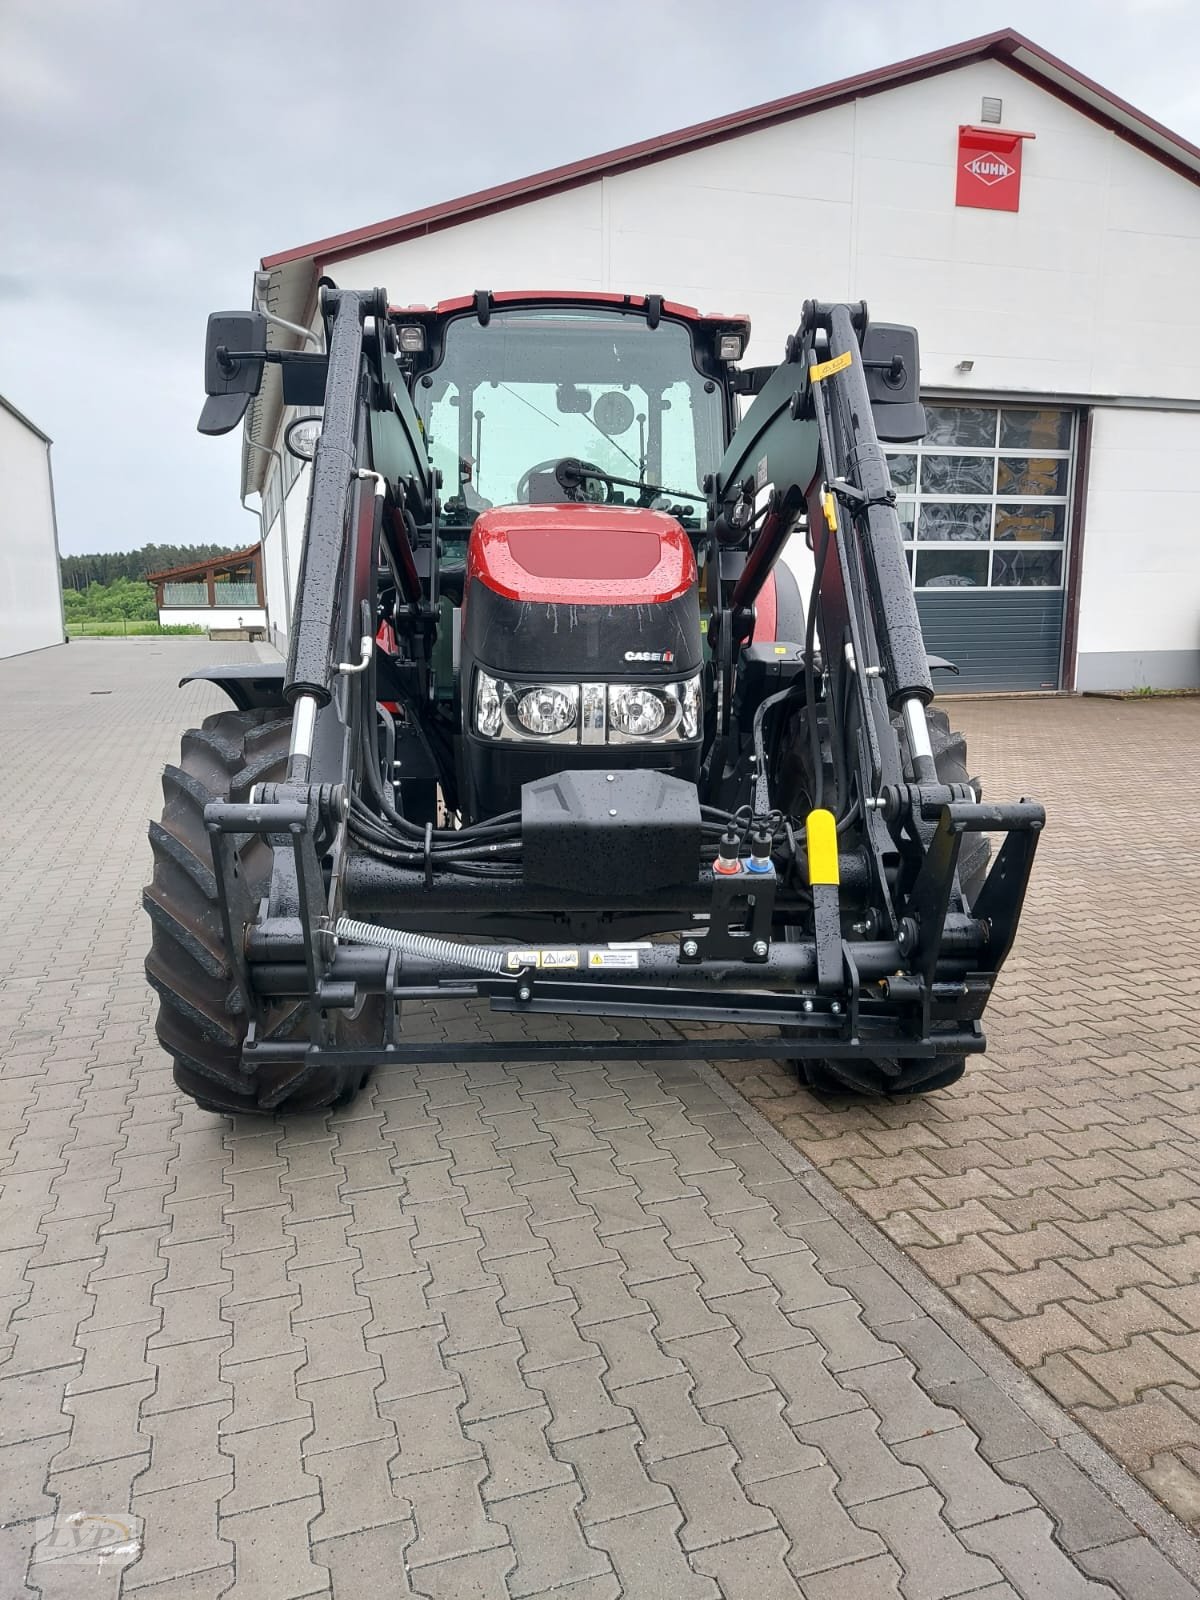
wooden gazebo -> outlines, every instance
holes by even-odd
[[[265,596],[261,542],[250,547],[190,564],[147,574],[146,581],[154,586],[161,621],[171,621],[169,614],[172,610],[257,611],[265,609]]]

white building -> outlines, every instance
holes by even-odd
[[[0,395],[0,657],[13,656],[64,642],[65,634],[50,456],[51,439]]]
[[[1200,150],[1018,35],[1006,31],[267,258],[259,282],[274,314],[313,326],[320,275],[351,287],[387,286],[393,304],[431,303],[476,290],[531,287],[652,291],[708,309],[751,313],[750,364],[779,358],[805,298],[867,300],[875,318],[917,325],[931,432],[919,451],[899,451],[893,467],[929,649],[961,664],[960,689],[1119,689],[1200,685],[1200,199]],[[307,469],[280,452],[283,422],[276,369],[249,414],[243,490],[262,493],[268,604],[273,620],[289,616],[304,527]]]

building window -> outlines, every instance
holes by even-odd
[[[1075,419],[1071,410],[1045,407],[1011,407],[926,403],[928,433],[918,446],[889,450],[889,462],[910,570],[916,588],[1062,588]]]

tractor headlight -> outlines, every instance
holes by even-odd
[[[545,686],[527,690],[516,699],[515,714],[517,722],[529,733],[539,736],[562,734],[575,723],[578,689],[574,687]]]
[[[667,720],[668,710],[664,698],[648,687],[627,685],[610,686],[608,698],[609,719],[612,728],[619,733],[632,736],[648,737],[656,734]]]
[[[498,682],[481,670],[476,676],[475,699],[475,724],[477,732],[486,738],[495,738],[501,731],[502,709]]]
[[[702,734],[700,674],[681,681],[648,683],[522,683],[499,680],[477,667],[474,685],[472,729],[482,739],[584,745],[691,742]]]

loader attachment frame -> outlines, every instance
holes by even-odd
[[[576,902],[524,875],[519,825],[451,829],[397,810],[401,746],[416,767],[413,795],[453,781],[423,728],[435,691],[431,662],[444,615],[439,497],[408,386],[419,380],[420,360],[403,363],[385,294],[322,288],[328,374],[282,693],[295,719],[286,782],[256,785],[247,799],[208,805],[219,906],[249,1027],[241,1057],[247,1076],[276,1061],[364,1066],[420,1060],[631,1054],[917,1060],[976,1054],[985,1044],[980,1018],[1014,936],[1045,812],[1033,801],[985,805],[969,785],[939,783],[924,716],[934,692],[874,408],[894,404],[890,426],[916,428],[915,379],[895,339],[875,364],[901,387],[898,401],[873,397],[866,307],[808,302],[782,364],[764,381],[709,484],[708,524],[695,541],[708,572],[708,634],[719,709],[701,786],[704,838],[766,829],[752,875],[726,876],[714,844],[687,881],[644,892],[598,890]],[[406,1043],[404,1002],[469,996],[507,1013],[738,1024],[740,1038]],[[758,599],[789,538],[807,536],[815,556],[801,670],[750,718],[739,719]],[[771,716],[793,718],[809,760],[801,807],[782,792],[763,734]],[[1002,836],[991,874],[970,906],[957,872],[962,840],[981,831]],[[275,847],[268,896],[251,905],[238,874],[239,850],[256,834]],[[386,1000],[380,1037],[347,1046],[338,1027],[372,995]],[[307,1004],[307,1037],[269,1038],[268,1009],[292,997]],[[671,315],[651,296],[628,315]],[[381,617],[399,644],[383,660]]]

